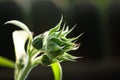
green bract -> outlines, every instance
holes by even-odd
[[[53,28],[40,35],[39,35],[33,39],[32,44],[33,47],[38,50],[43,51],[41,52],[45,55],[42,55],[41,60],[41,64],[45,65],[49,65],[56,62],[60,62],[65,60],[69,60],[72,61],[77,58],[79,58],[74,56],[73,56],[67,53],[69,52],[69,51],[78,49],[79,46],[80,45],[73,42],[80,37],[80,36],[73,38],[67,38],[67,36],[74,28],[74,27],[71,29],[69,29],[68,25],[65,29],[65,24],[61,30],[60,30],[62,22],[62,17],[60,21],[54,28]]]

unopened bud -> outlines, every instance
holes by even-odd
[[[32,43],[33,47],[39,50],[43,47],[43,37],[44,36],[40,35],[38,36],[37,36],[34,38]]]

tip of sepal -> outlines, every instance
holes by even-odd
[[[74,46],[73,50],[77,50],[80,46],[80,42],[79,44],[75,44],[75,48]]]
[[[64,31],[66,25],[66,21],[63,25],[63,26],[58,35],[59,36],[61,36],[63,31]]]
[[[74,25],[66,34],[66,35],[73,31],[75,29],[76,25]]]
[[[68,25],[64,31],[64,35],[65,34],[69,31],[69,27]]]
[[[64,36],[66,36],[75,29],[76,25],[74,25],[70,30],[68,25],[65,30],[65,32],[64,30],[62,36],[66,37]]]
[[[77,61],[75,60],[82,57],[78,57],[68,54],[69,53],[65,53],[63,56],[58,58],[59,61]]]
[[[82,33],[76,37],[70,38],[70,41],[74,41],[81,37],[84,33]]]
[[[49,35],[50,34],[54,33],[54,32],[59,30],[61,26],[61,24],[63,20],[63,16],[61,16],[61,18],[59,22],[54,28],[50,29]]]

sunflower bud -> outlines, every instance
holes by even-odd
[[[66,53],[72,50],[74,50],[78,49],[79,45],[75,43],[74,44],[74,40],[78,39],[79,37],[80,36],[73,38],[68,38],[66,37],[68,33],[69,34],[74,28],[73,26],[73,28],[69,30],[69,26],[68,28],[67,26],[65,30],[65,25],[61,31],[60,28],[61,24],[60,22],[57,26],[51,29],[50,30],[48,35],[47,36],[46,51],[47,56],[52,59],[56,59],[60,62],[61,61],[67,60],[71,60],[71,62],[74,58],[75,59],[77,58],[71,55],[67,54]]]
[[[72,50],[76,50],[79,46],[79,45],[75,43],[75,40],[79,38],[79,36],[77,37],[71,38],[67,38],[67,36],[74,28],[74,27],[71,29],[69,29],[68,25],[65,29],[65,24],[63,28],[63,29],[60,30],[61,25],[62,21],[61,19],[57,26],[53,28],[38,36],[37,36],[34,38],[32,43],[33,47],[37,49],[38,50],[42,50],[43,54],[41,56],[41,64],[44,65],[49,65],[55,62],[59,62],[67,60],[71,61],[75,61],[73,60],[79,57],[76,57],[69,54],[67,53]]]

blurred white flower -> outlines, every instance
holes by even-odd
[[[22,30],[17,30],[13,32],[13,39],[15,51],[16,60],[18,61],[23,60],[25,60],[27,55],[25,50],[25,46],[26,40],[27,40],[29,36],[27,32]]]

